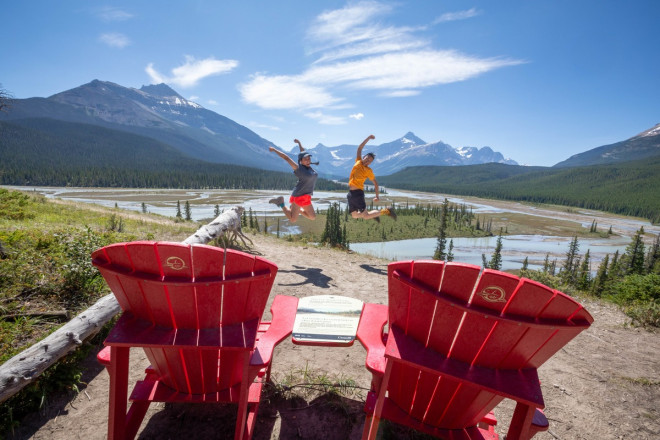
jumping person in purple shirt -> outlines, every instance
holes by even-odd
[[[290,204],[290,208],[285,206],[284,197],[273,198],[269,202],[275,204],[282,209],[285,215],[292,223],[297,221],[298,216],[301,215],[311,220],[315,220],[316,217],[315,212],[311,199],[318,176],[315,170],[311,168],[311,154],[305,151],[301,143],[297,138],[293,141],[298,144],[300,151],[298,155],[298,163],[294,162],[288,155],[272,146],[269,147],[269,151],[274,152],[283,159],[288,162],[299,181],[294,188],[289,200]]]

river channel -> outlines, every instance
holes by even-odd
[[[186,201],[190,203],[193,221],[215,218],[215,209],[223,210],[240,205],[260,216],[281,216],[281,211],[274,205],[268,203],[270,198],[281,195],[287,198],[289,193],[253,190],[184,190],[148,189],[80,188],[36,187],[6,187],[43,194],[48,198],[59,198],[141,212],[145,209],[151,213],[172,217],[176,214],[177,201],[183,206]],[[618,250],[621,254],[630,242],[632,235],[643,226],[646,233],[645,240],[649,245],[660,230],[660,226],[655,226],[642,219],[614,215],[597,211],[576,209],[560,210],[517,203],[471,198],[463,198],[439,194],[394,190],[388,189],[381,203],[387,204],[387,200],[411,204],[441,204],[446,196],[450,202],[469,206],[475,214],[518,213],[575,222],[586,228],[594,221],[601,226],[609,225],[615,234],[608,238],[580,238],[579,243],[579,254],[584,255],[589,249],[592,271],[596,270],[603,257]],[[547,255],[560,266],[571,242],[571,237],[547,235],[509,235],[503,237],[502,257],[504,270],[520,268],[527,256],[530,269],[541,267]],[[351,251],[393,260],[432,258],[436,244],[436,238],[417,239],[371,243],[350,243]],[[482,265],[482,254],[489,260],[494,250],[497,237],[453,238],[453,260]],[[345,203],[345,193],[316,191],[313,198],[314,206],[324,211],[334,202]],[[300,233],[295,225],[289,225],[286,233],[293,234]]]

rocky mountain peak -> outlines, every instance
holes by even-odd
[[[143,85],[139,90],[150,95],[157,97],[166,98],[177,97],[181,99],[185,99],[171,88],[164,83],[159,83],[161,84]]]

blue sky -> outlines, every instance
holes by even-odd
[[[284,149],[291,149],[296,137],[306,146],[358,144],[369,134],[375,134],[374,145],[398,139],[410,130],[427,142],[443,141],[453,146],[489,147],[522,164],[550,166],[579,152],[626,139],[660,122],[660,2],[653,0],[535,0],[467,1],[463,0],[335,1],[284,0],[254,1],[126,1],[122,2],[26,0],[3,4],[3,37],[0,41],[0,85],[17,98],[46,97],[98,79],[133,88],[164,81],[184,97],[244,125]]]

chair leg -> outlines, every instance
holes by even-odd
[[[149,407],[150,403],[149,401],[134,401],[131,405],[126,418],[125,439],[131,439],[135,438],[143,420]]]
[[[249,364],[249,356],[250,354],[247,350],[243,355],[242,364],[243,366],[242,379],[240,386],[240,390],[235,435],[235,440],[243,440],[246,430],[248,406],[249,386],[248,380]]]
[[[536,409],[535,407],[523,404],[519,402],[516,406],[514,412],[509,429],[506,436],[507,440],[529,440],[533,434],[530,432],[533,419]]]
[[[128,382],[129,348],[112,346],[110,363],[107,367],[110,378],[108,427],[108,439],[126,439],[126,429]]]
[[[365,418],[363,433],[362,438],[364,440],[364,439],[375,438],[375,432],[376,434],[378,430],[379,420],[377,420],[375,426],[373,427],[375,431],[374,436],[374,437],[370,437],[370,433],[374,422],[374,418],[373,414],[368,414]]]
[[[368,422],[368,416],[365,420],[365,429],[363,433],[363,439],[374,440],[376,437],[383,408],[388,384],[392,369],[392,362],[388,360],[387,362],[382,381],[379,388],[376,402],[373,414],[369,424]]]

